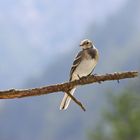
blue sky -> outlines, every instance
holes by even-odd
[[[74,0],[69,1],[63,0],[12,0],[0,0],[0,89],[2,90],[12,88],[24,88],[40,86],[66,81],[69,76],[69,70],[74,57],[79,49],[78,45],[81,39],[89,37],[95,41],[95,45],[99,49],[100,55],[99,63],[95,69],[96,73],[102,73],[135,69],[139,68],[139,53],[140,49],[139,45],[140,27],[139,0],[132,1],[128,0]],[[101,85],[95,83],[94,87],[90,85],[76,89],[76,97],[87,106],[87,112],[84,113],[72,102],[69,108],[66,112],[59,111],[59,104],[63,94],[58,94],[24,99],[4,100],[0,101],[0,139],[16,139],[20,140],[24,139],[28,140],[32,139],[36,140],[40,139],[43,140],[47,138],[52,139],[78,139],[85,140],[86,130],[97,122],[100,117],[100,111],[105,105],[105,96],[108,89],[119,90],[126,84],[130,83],[134,84],[135,79],[131,80],[123,80],[120,85],[115,82],[107,82]]]
[[[41,1],[33,0],[25,0],[15,1],[6,0],[4,1],[0,0],[0,28],[1,32],[0,37],[0,50],[1,54],[0,59],[0,76],[3,82],[0,82],[1,88],[20,87],[25,79],[31,75],[39,75],[45,66],[48,66],[56,60],[61,55],[69,53],[73,49],[78,46],[81,39],[86,38],[86,34],[84,34],[90,24],[94,22],[97,24],[104,24],[110,16],[117,13],[124,5],[126,0],[107,0],[105,1],[101,0],[97,1],[89,0],[76,0],[67,1],[63,0],[59,1],[55,0],[39,0]]]

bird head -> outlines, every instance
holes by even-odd
[[[80,47],[82,47],[82,49],[86,49],[94,47],[93,46],[92,42],[88,39],[84,39],[82,42],[81,40]]]

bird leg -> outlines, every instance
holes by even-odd
[[[77,75],[80,81],[81,78],[78,74]]]

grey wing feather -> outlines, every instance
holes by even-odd
[[[80,51],[76,57],[73,63],[73,65],[70,72],[70,80],[71,82],[73,72],[74,72],[76,68],[80,63],[82,59],[82,51]]]

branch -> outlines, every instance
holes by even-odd
[[[36,96],[48,94],[56,92],[66,92],[77,105],[79,105],[85,112],[85,109],[81,102],[77,100],[74,96],[69,93],[69,90],[76,86],[84,85],[93,83],[97,82],[100,83],[104,81],[115,80],[117,80],[119,82],[120,79],[131,78],[137,77],[138,76],[138,72],[136,71],[132,71],[128,72],[122,72],[116,73],[116,72],[111,74],[99,75],[92,75],[85,77],[81,78],[80,80],[76,80],[71,82],[68,82],[60,84],[52,85],[38,88],[30,89],[19,90],[13,89],[8,90],[4,91],[0,91],[0,99],[5,99],[20,98],[32,96]]]
[[[58,84],[42,87],[32,89],[28,89],[20,90],[12,89],[4,91],[0,91],[0,99],[5,99],[20,98],[32,96],[35,96],[44,95],[56,92],[66,92],[73,88],[73,87],[83,85],[89,84],[97,82],[99,83],[100,82],[114,80],[118,80],[128,78],[133,78],[138,76],[138,72],[136,71],[132,71],[128,72],[116,72],[111,74],[99,75],[92,75],[85,77],[81,78],[80,80],[76,80],[71,82],[61,83],[63,84]]]
[[[69,91],[65,92],[69,95],[67,96],[70,96],[73,101],[78,105],[80,106],[83,111],[86,111],[85,107],[83,106],[81,102],[76,99],[73,95],[71,95]]]

